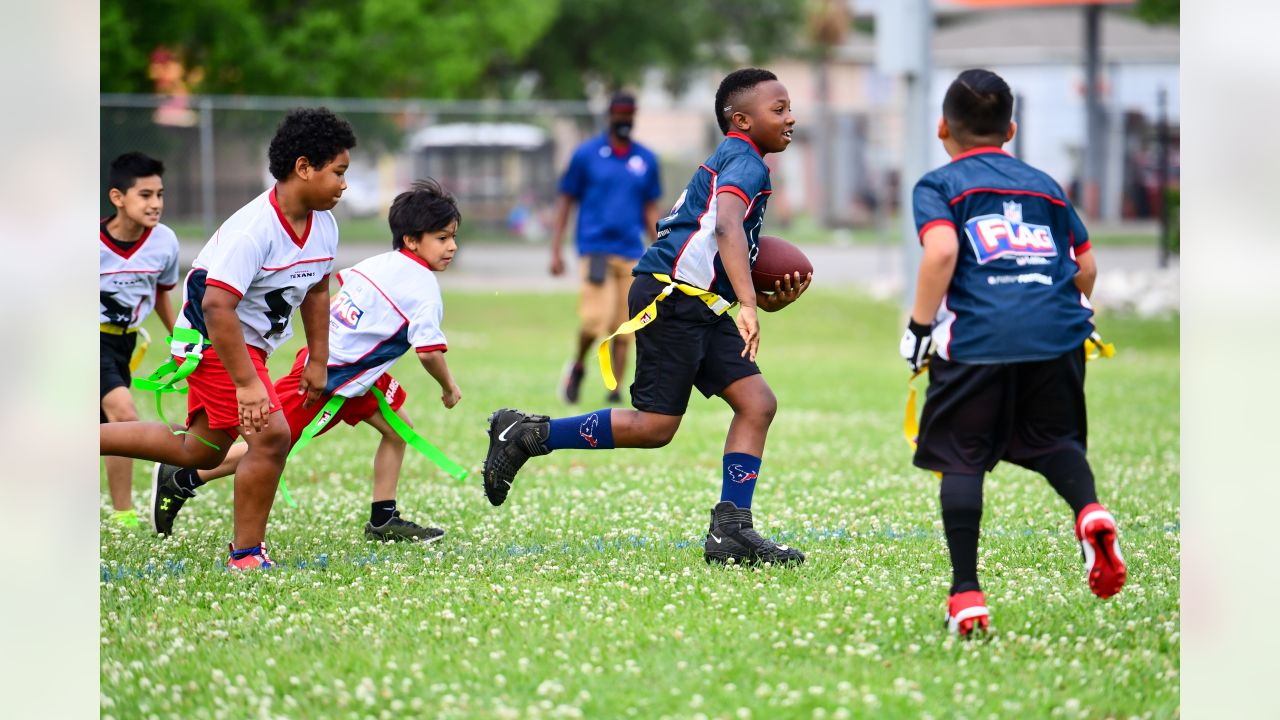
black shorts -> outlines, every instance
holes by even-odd
[[[1003,364],[969,364],[947,361],[935,355],[930,361],[929,378],[914,463],[918,467],[943,472],[978,474],[991,470],[1001,459],[1024,466],[1031,460],[1065,449],[1086,450],[1087,420],[1084,393],[1085,361],[1082,347],[1050,360]]]
[[[100,400],[117,387],[130,387],[131,381],[130,361],[137,341],[137,333],[127,333],[120,335],[100,333]],[[100,422],[107,422],[105,414],[100,411]]]
[[[686,295],[677,290],[657,304],[657,318],[634,334],[637,349],[635,377],[629,391],[633,406],[640,411],[679,416],[685,413],[692,388],[696,387],[706,397],[717,395],[736,380],[760,373],[759,367],[751,360],[741,356],[744,344],[732,317],[727,313],[718,316],[700,299]],[[635,276],[628,296],[629,314],[633,317],[652,301],[665,286],[649,274]]]

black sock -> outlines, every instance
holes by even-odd
[[[1072,507],[1073,517],[1078,517],[1082,509],[1088,505],[1097,502],[1095,479],[1084,453],[1075,449],[1059,451],[1036,459],[1026,466],[1043,475],[1058,494]]]
[[[374,527],[385,525],[393,516],[396,510],[396,500],[392,500],[374,501],[371,506],[371,511],[370,522]]]
[[[178,487],[187,491],[194,495],[194,490],[207,482],[199,478],[197,470],[192,468],[181,468],[174,474],[174,481]]]
[[[944,473],[940,486],[940,499],[944,529],[953,568],[952,594],[973,590],[980,590],[977,574],[978,549],[982,511],[982,492],[983,476],[951,473]]]

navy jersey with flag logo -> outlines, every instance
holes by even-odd
[[[1086,296],[1075,286],[1076,256],[1090,250],[1087,232],[1064,192],[1051,177],[995,147],[981,147],[955,156],[950,163],[923,176],[912,191],[914,216],[919,236],[938,224],[954,227],[960,246],[954,274],[934,322],[933,337],[940,355],[949,360],[977,364],[1047,360],[1079,347],[1093,330],[1093,310]]]
[[[741,198],[747,208],[743,221],[748,247],[749,265],[754,265],[758,251],[758,240],[771,187],[768,168],[754,143],[742,133],[730,132],[706,162],[697,169],[669,215],[658,221],[658,239],[641,258],[632,274],[667,274],[677,281],[714,292],[730,302],[736,302],[737,298],[722,265],[714,232],[718,211],[718,195],[727,191]]]

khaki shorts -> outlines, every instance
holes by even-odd
[[[581,284],[578,310],[583,332],[599,338],[609,335],[628,318],[628,305],[627,300],[632,280],[632,271],[639,260],[613,255],[607,255],[603,282],[598,284],[589,280],[591,256],[580,256],[579,261]]]

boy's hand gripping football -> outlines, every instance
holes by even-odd
[[[798,299],[811,284],[812,273],[807,274],[802,282],[798,271],[792,275],[785,276],[783,280],[775,281],[774,291],[770,293],[756,292],[757,305],[760,309],[769,312],[775,312],[784,308]]]
[[[917,372],[927,364],[929,355],[933,346],[930,326],[915,322],[914,319],[909,319],[909,323],[900,342],[900,354],[909,364],[913,372]]]

